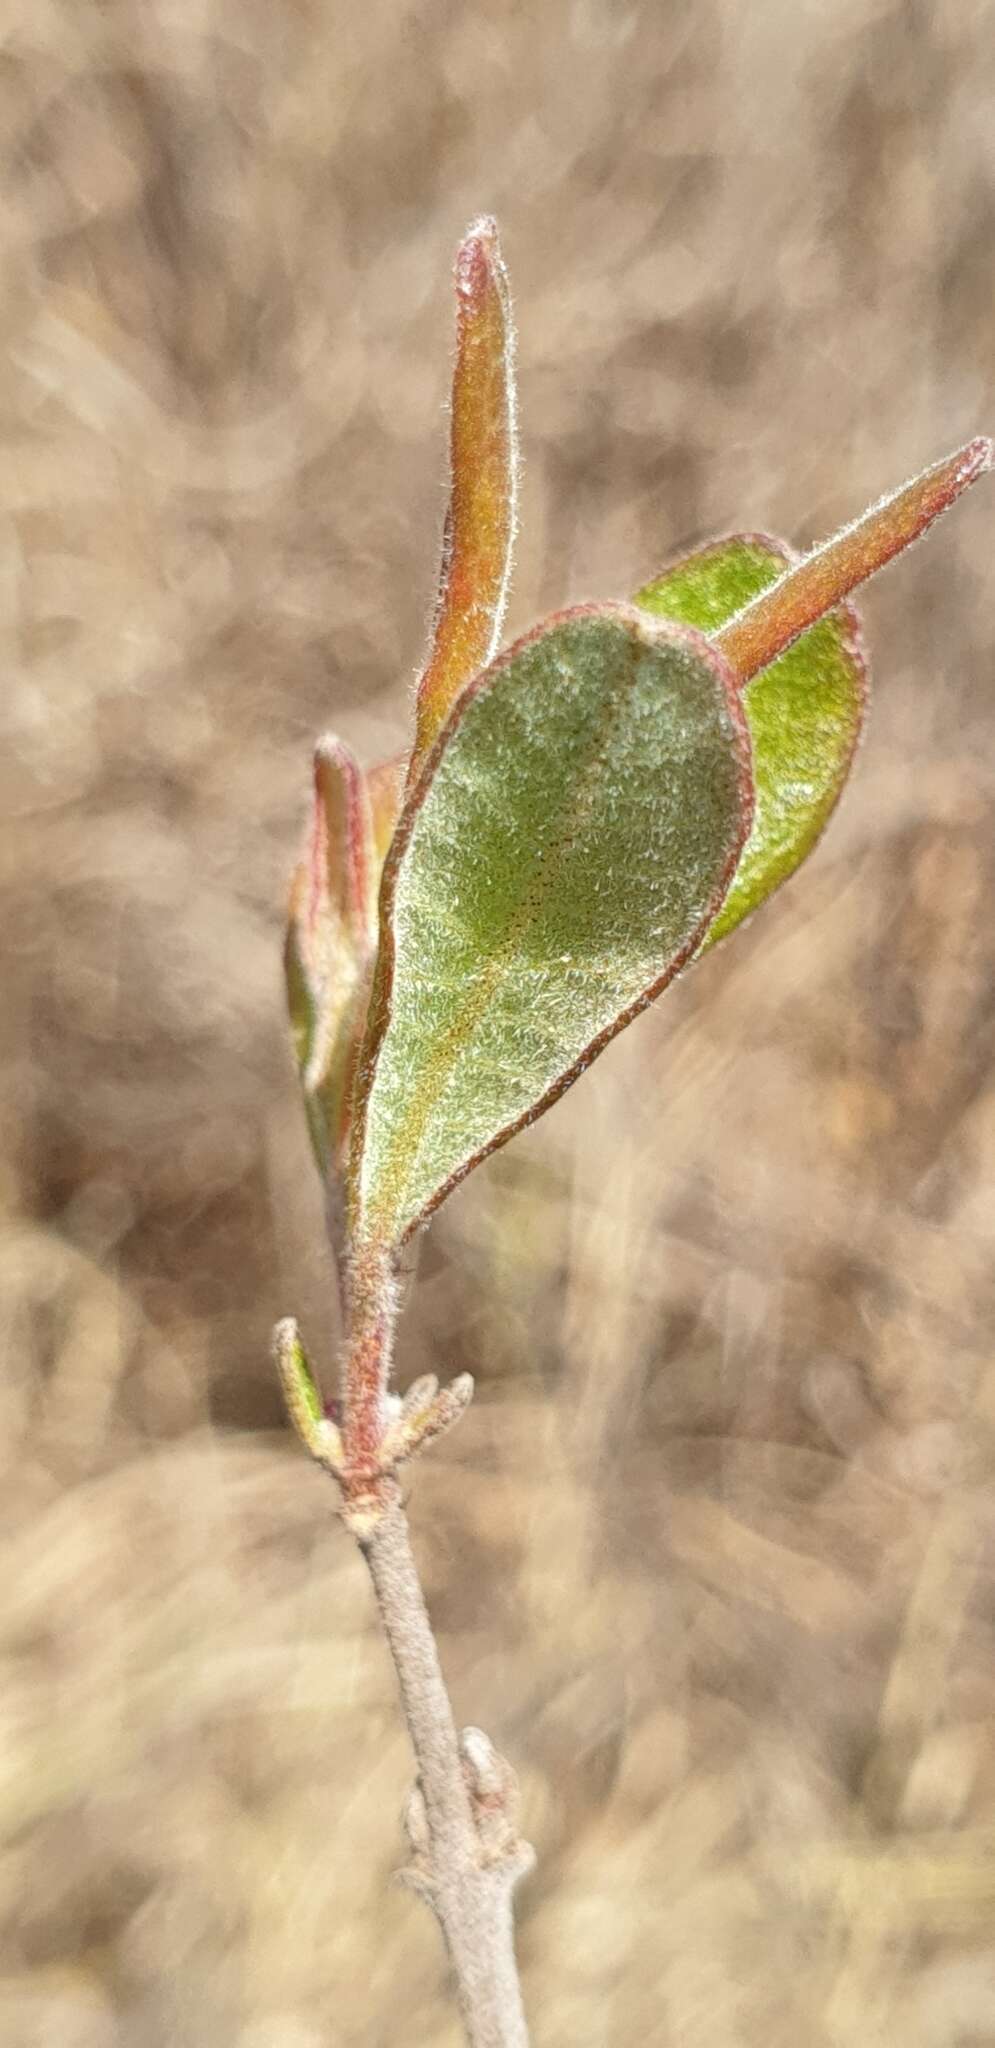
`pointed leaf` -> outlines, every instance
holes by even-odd
[[[494,221],[484,217],[473,226],[460,248],[456,260],[457,350],[452,393],[450,462],[451,476],[432,649],[418,688],[415,741],[409,778],[413,782],[460,689],[486,665],[498,648],[507,596],[515,528],[517,473],[512,322],[508,286]]]
[[[752,744],[756,799],[752,830],[727,897],[703,944],[702,951],[727,935],[793,872],[814,846],[842,791],[860,732],[866,703],[867,675],[857,615],[845,604],[807,630],[793,645],[745,686],[744,703]],[[718,541],[673,565],[639,592],[634,602],[653,613],[714,633],[799,559],[785,543],[752,533]]]
[[[320,1391],[314,1379],[296,1321],[288,1317],[276,1325],[273,1341],[274,1356],[289,1417],[300,1438],[313,1457],[332,1471],[337,1471],[342,1462],[343,1448],[339,1428],[326,1413]]]
[[[927,531],[930,525],[979,477],[991,469],[995,447],[990,439],[980,436],[880,501],[842,530],[784,571],[777,584],[745,606],[715,637],[745,683],[767,665],[815,621]]]
[[[556,616],[520,641],[464,690],[405,804],[385,869],[381,898],[381,938],[358,1089],[349,1189],[356,1239],[402,1242],[472,1165],[554,1101],[613,1035],[657,994],[698,946],[723,898],[749,829],[752,801],[748,740],[734,675],[701,635],[626,606],[590,606]]]
[[[313,1144],[323,1174],[330,1177],[340,1160],[348,1139],[349,1100],[375,942],[375,862],[371,806],[366,782],[348,747],[330,736],[319,743],[315,753],[312,811],[306,852],[293,877],[285,962],[290,1016]]]

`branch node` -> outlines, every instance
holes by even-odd
[[[364,1551],[368,1550],[386,1516],[400,1501],[400,1488],[390,1472],[379,1468],[369,1473],[343,1471],[338,1474],[343,1489],[339,1512],[345,1525]]]
[[[395,1395],[385,1395],[382,1407],[388,1422],[378,1443],[356,1446],[339,1426],[338,1405],[327,1409],[311,1369],[295,1318],[285,1318],[274,1328],[273,1353],[290,1422],[312,1458],[339,1481],[343,1494],[340,1512],[347,1527],[360,1544],[369,1544],[384,1515],[401,1498],[396,1477],[397,1468],[457,1422],[472,1398],[474,1384],[471,1375],[462,1374],[440,1392],[436,1375],[425,1375],[414,1382],[403,1401]]]
[[[487,1868],[502,1867],[512,1885],[534,1866],[535,1856],[531,1845],[524,1841],[519,1832],[520,1799],[517,1775],[483,1730],[473,1726],[462,1729],[459,1736],[460,1759],[480,1849],[481,1866]]]

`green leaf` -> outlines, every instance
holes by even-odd
[[[353,1238],[397,1245],[412,1232],[469,1168],[552,1102],[620,1028],[660,991],[700,944],[723,898],[749,829],[752,801],[748,740],[734,673],[702,636],[628,607],[606,604],[563,613],[536,629],[465,687],[405,803],[384,871],[379,954],[357,1094],[351,1184]]]
[[[850,767],[863,719],[867,688],[867,671],[856,612],[844,603],[808,630],[745,686],[744,701],[753,749],[756,804],[751,834],[722,909],[704,940],[703,950],[728,934],[793,872],[814,846],[838,799]],[[763,535],[742,535],[719,541],[667,569],[639,592],[634,602],[642,609],[714,633],[773,582],[799,557],[786,544]]]
[[[332,1471],[338,1471],[342,1463],[343,1447],[339,1429],[326,1413],[320,1391],[313,1376],[296,1321],[288,1317],[276,1325],[273,1342],[274,1356],[289,1417],[300,1438],[313,1457]]]

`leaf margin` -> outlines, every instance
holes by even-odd
[[[696,957],[700,959],[756,915],[785,884],[791,880],[819,844],[839,804],[865,733],[870,702],[871,666],[861,615],[851,598],[846,597],[821,614],[771,660],[739,683],[749,724],[751,691],[761,688],[771,669],[795,652],[808,633],[816,632],[829,621],[838,621],[842,629],[842,651],[852,663],[857,681],[858,715],[832,789],[824,796],[821,816],[810,837],[790,865],[728,925],[723,923],[739,874],[738,869],[722,906],[704,937]],[[694,563],[706,561],[736,543],[766,551],[787,570],[808,559],[804,551],[782,537],[755,527],[721,534],[674,557],[641,586],[633,600],[638,605],[650,588]],[[702,630],[715,639],[742,608]],[[764,761],[751,726],[755,776]],[[775,574],[757,595],[764,595],[780,578]],[[741,857],[741,865],[750,854],[749,840]],[[652,616],[669,616],[654,611]]]
[[[570,1088],[614,1038],[656,1000],[684,968],[693,961],[730,888],[752,825],[754,798],[751,739],[743,703],[741,680],[729,660],[704,632],[640,610],[629,601],[591,600],[549,614],[514,641],[462,687],[404,797],[381,877],[376,959],[364,1033],[356,1064],[350,1151],[345,1170],[350,1229],[354,1244],[364,1242],[361,1175],[367,1120],[379,1055],[389,1027],[396,954],[393,914],[397,877],[419,813],[450,740],[472,702],[527,647],[563,623],[585,617],[625,618],[647,640],[689,645],[721,682],[738,769],[739,812],[736,832],[716,887],[692,934],[654,981],[596,1036],[529,1108],[506,1125],[450,1174],[389,1245],[397,1256],[469,1173],[552,1107]]]

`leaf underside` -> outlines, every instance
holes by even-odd
[[[732,669],[700,635],[624,606],[594,606],[559,615],[517,644],[464,690],[404,808],[383,878],[380,952],[362,1063],[353,1158],[353,1227],[358,1236],[396,1244],[408,1236],[473,1164],[549,1104],[693,953],[721,902],[749,828],[752,798],[746,730]]]
[[[752,743],[756,801],[750,836],[723,906],[703,940],[702,951],[727,935],[795,871],[818,839],[842,790],[862,726],[867,690],[867,672],[856,611],[844,603],[804,633],[791,647],[745,686],[744,705]],[[787,544],[763,535],[738,535],[715,543],[672,566],[640,591],[634,601],[641,609],[713,633],[774,581],[797,556]]]

